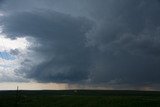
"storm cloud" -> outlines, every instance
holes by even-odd
[[[23,66],[21,70],[22,71],[27,74],[27,77],[32,77],[38,79],[36,80],[45,81],[54,81],[58,82],[69,81],[78,81],[87,78],[88,73],[89,61],[89,55],[90,51],[89,51],[88,47],[85,46],[85,34],[91,27],[92,23],[86,19],[84,18],[77,17],[77,18],[69,16],[69,15],[59,13],[52,11],[38,11],[31,13],[31,12],[14,14],[13,16],[7,17],[4,18],[3,23],[5,25],[4,30],[7,34],[14,38],[19,36],[26,35],[31,36],[35,38],[37,43],[41,45],[34,47],[30,46],[30,50],[34,50],[36,55],[39,55],[40,60],[42,58],[40,57],[45,57],[45,60],[36,66],[32,67],[31,72],[25,71],[25,67],[29,66],[28,61],[23,63]],[[31,59],[29,63],[33,63],[32,62],[31,60],[39,60],[38,59]]]
[[[158,0],[150,1],[152,0],[136,0],[138,1],[130,0],[87,0],[68,0],[67,2],[64,0],[59,1],[57,0],[50,1],[50,0],[41,1],[33,0],[24,1],[16,0],[16,2],[6,1],[1,6],[1,10],[4,15],[0,17],[0,22],[2,26],[3,32],[5,34],[10,38],[14,39],[18,37],[26,37],[31,44],[28,50],[28,55],[25,61],[21,64],[21,68],[16,71],[17,75],[22,74],[27,78],[31,78],[41,82],[54,82],[71,83],[112,84],[131,84],[135,85],[144,84],[159,84],[160,82],[159,76],[160,76],[160,33],[160,1]]]

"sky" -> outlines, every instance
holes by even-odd
[[[160,44],[160,0],[0,0],[0,80],[0,90],[7,90],[16,88],[16,85],[20,85],[24,89],[47,89],[67,89],[113,89],[118,90],[122,89],[151,90],[160,90]],[[32,84],[32,88],[27,86]]]

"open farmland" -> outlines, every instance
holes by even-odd
[[[13,91],[1,91],[0,94],[0,107],[160,107],[160,92],[148,91],[150,92],[144,91],[114,91],[86,90],[65,90],[61,91]]]

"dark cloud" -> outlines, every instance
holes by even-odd
[[[90,29],[91,29],[92,22],[84,18],[78,17],[72,17],[69,15],[63,14],[56,12],[46,10],[48,11],[41,11],[27,12],[19,13],[5,17],[3,21],[2,20],[3,25],[5,25],[3,28],[4,33],[8,34],[11,38],[25,36],[25,35],[34,37],[39,44],[42,44],[38,47],[31,47],[30,50],[34,50],[41,60],[41,56],[47,58],[42,62],[36,66],[33,67],[30,66],[31,61],[28,64],[28,61],[24,62],[23,62],[21,70],[25,73],[27,77],[34,78],[40,81],[47,82],[53,81],[56,82],[71,82],[80,81],[88,78],[89,69],[88,71],[89,65],[89,61],[90,63],[89,56],[90,52],[89,48],[85,46],[86,36],[85,38],[85,33]],[[27,65],[31,67],[31,72],[25,71],[25,67],[27,67]],[[32,60],[35,60],[34,57]]]
[[[0,0],[1,3],[5,2],[3,1],[5,0]]]
[[[19,55],[20,53],[21,52],[17,49],[11,49],[9,53],[12,55]]]
[[[2,9],[2,5],[4,2],[4,0],[0,0],[0,9]]]
[[[30,48],[30,56],[27,61],[22,63],[22,67],[18,71],[18,73],[23,71],[27,78],[33,78],[42,82],[66,82],[70,83],[81,82],[85,82],[108,84],[115,84],[119,83],[124,84],[132,84],[136,85],[141,84],[149,84],[160,83],[159,74],[160,66],[159,68],[160,60],[160,51],[159,47],[160,43],[160,4],[159,0],[140,0],[136,1],[132,0],[128,1],[129,0],[91,0],[81,1],[79,0],[72,2],[72,0],[66,3],[62,1],[52,1],[48,0],[44,2],[39,3],[35,0],[31,7],[23,10],[17,11],[6,11],[9,13],[1,19],[1,23],[3,26],[3,33],[7,34],[10,38],[25,36],[33,37],[38,44],[37,46],[33,45]],[[36,63],[32,60],[37,60],[37,63]],[[28,5],[32,2],[28,1]],[[84,16],[82,17],[76,17],[78,16]],[[7,5],[4,6],[6,9]]]
[[[96,52],[94,55],[95,57],[94,62],[95,62],[91,76],[91,77],[94,82],[107,83],[107,82],[116,83],[140,84],[147,83],[159,83],[160,81],[158,77],[160,74],[159,70],[160,56],[159,43],[160,45],[160,21],[158,20],[160,17],[159,13],[160,11],[160,5],[158,1],[140,0],[142,1],[126,1],[128,0],[120,1],[115,0],[111,1],[104,1],[110,4],[109,8],[103,5],[104,2],[95,2],[96,5],[92,5],[96,12],[97,13],[92,14],[96,19],[98,24],[97,28],[96,28],[88,34],[89,44],[90,45],[97,48]]]

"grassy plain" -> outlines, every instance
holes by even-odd
[[[69,90],[49,91],[46,90],[42,91],[0,91],[0,107],[160,107],[160,92],[156,91],[115,91],[95,90]]]

